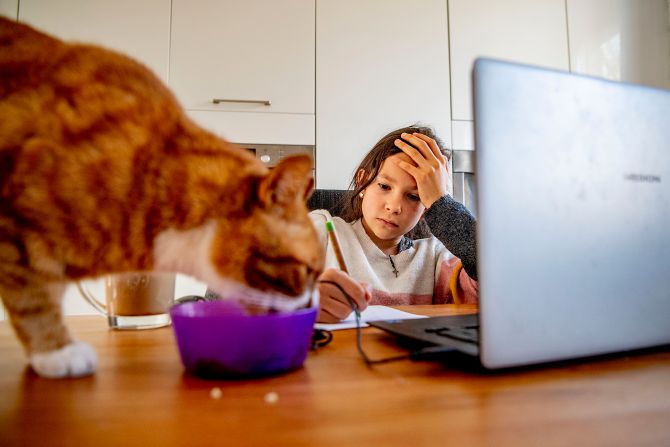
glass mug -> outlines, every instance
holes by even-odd
[[[78,282],[77,286],[84,299],[102,314],[107,316],[110,328],[123,330],[148,329],[166,326],[170,324],[169,310],[174,302],[175,290],[175,273],[132,272],[108,275],[104,275],[106,305],[104,304],[91,293],[84,282]]]

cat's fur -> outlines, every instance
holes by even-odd
[[[289,157],[270,172],[250,154],[191,123],[168,90],[147,68],[124,56],[95,46],[68,44],[26,26],[0,17],[0,294],[14,328],[38,374],[54,377],[86,375],[95,369],[95,352],[89,347],[72,339],[62,321],[60,301],[66,282],[118,271],[177,271],[196,276],[222,295],[240,285],[267,291],[279,291],[290,297],[305,297],[323,266],[323,253],[304,202],[312,187],[310,156]]]

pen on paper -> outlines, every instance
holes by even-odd
[[[330,221],[326,221],[326,229],[332,246],[338,262],[339,267],[343,272],[348,273],[348,270],[344,261],[340,245],[334,227],[333,222],[329,220]]]

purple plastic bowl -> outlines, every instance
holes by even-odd
[[[318,308],[301,309],[293,312],[262,315],[247,315],[239,303],[227,300],[190,302],[173,306],[170,311],[172,323],[182,362],[188,372],[202,377],[215,378],[239,378],[277,374],[300,367],[304,362],[311,344],[313,329],[317,316]]]

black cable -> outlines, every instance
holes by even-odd
[[[367,365],[386,363],[394,361],[410,359],[415,357],[418,353],[418,352],[397,356],[378,359],[370,359],[364,351],[362,345],[360,318],[360,310],[349,294],[336,282],[325,280],[319,282],[332,285],[339,289],[340,291],[347,300],[355,315],[356,321],[356,338],[357,350]]]
[[[312,344],[310,348],[312,350],[316,350],[319,348],[325,347],[327,345],[332,341],[333,337],[332,332],[324,329],[314,329],[312,337]]]

